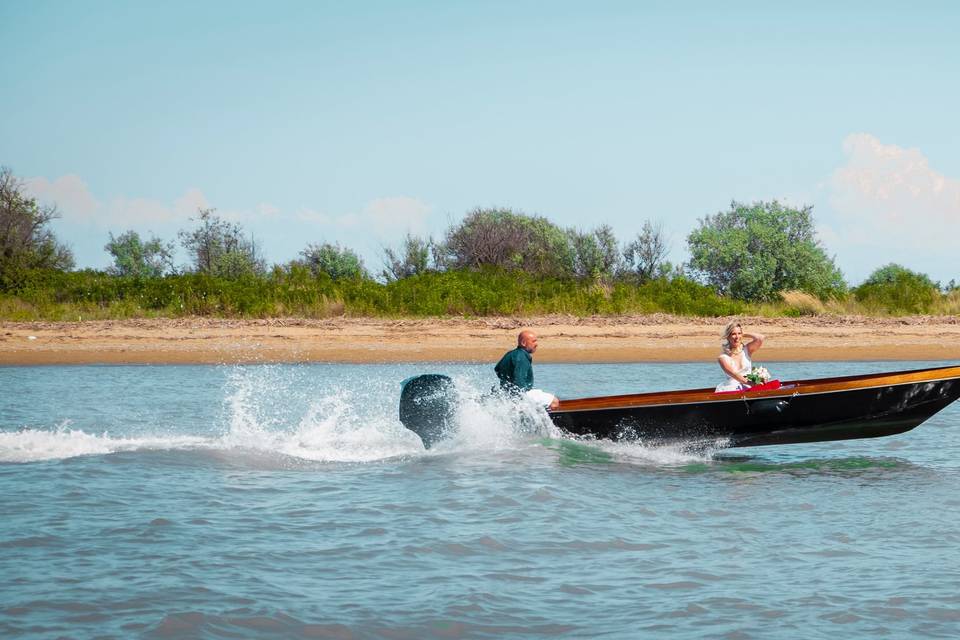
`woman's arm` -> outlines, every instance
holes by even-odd
[[[764,335],[759,333],[753,334],[747,333],[743,333],[743,339],[749,338],[750,342],[745,343],[745,348],[750,356],[763,345],[764,339]]]
[[[725,373],[742,384],[747,386],[751,386],[751,383],[737,371],[735,366],[731,358],[725,354],[718,357],[718,362]]]

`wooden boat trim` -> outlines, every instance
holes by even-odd
[[[700,389],[666,392],[658,392],[563,400],[553,413],[575,412],[608,409],[623,409],[635,407],[647,407],[711,403],[742,402],[746,400],[830,393],[885,387],[923,382],[939,382],[960,378],[960,366],[947,366],[920,370],[804,380],[786,381],[780,389],[726,393],[717,393],[711,389]]]

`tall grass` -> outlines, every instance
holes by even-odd
[[[230,280],[191,274],[149,279],[119,277],[95,271],[34,273],[18,290],[0,295],[0,318],[17,321],[196,316],[261,318],[287,316],[319,318],[341,315],[383,317],[418,316],[471,316],[569,314],[581,316],[663,312],[684,315],[713,316],[740,313],[746,306],[719,296],[707,287],[682,278],[657,280],[641,284],[621,282],[606,286],[570,280],[536,278],[498,270],[430,272],[385,284],[369,280],[332,280],[324,275],[317,277],[303,270],[277,270],[267,276]]]
[[[429,272],[385,284],[366,279],[332,281],[327,275],[313,276],[308,269],[277,269],[265,276],[231,280],[191,274],[152,278],[126,278],[93,271],[65,272],[49,271],[33,273],[17,290],[0,294],[0,319],[15,321],[142,318],[198,316],[252,318],[287,317],[323,318],[335,316],[393,317],[532,315],[563,314],[578,316],[663,313],[709,317],[742,314],[797,317],[827,314],[844,315],[900,315],[918,313],[953,315],[960,313],[960,289],[943,295],[936,291],[919,293],[897,289],[856,289],[845,297],[823,300],[799,291],[784,292],[781,301],[756,306],[717,295],[712,289],[684,278],[658,279],[642,283],[619,281],[607,286],[573,280],[538,278],[498,270]]]

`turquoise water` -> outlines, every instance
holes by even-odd
[[[960,405],[953,405],[910,433],[884,439],[746,449],[705,451],[569,441],[543,423],[516,420],[508,407],[481,408],[472,401],[494,384],[490,366],[420,365],[157,366],[6,367],[0,375],[0,637],[402,638],[551,637],[792,638],[959,637],[960,626]],[[537,365],[537,385],[566,397],[710,386],[720,377],[709,364],[637,364],[633,365]],[[400,379],[430,370],[454,375],[466,401],[458,437],[429,452],[395,418]],[[782,379],[918,368],[928,363],[763,363]]]

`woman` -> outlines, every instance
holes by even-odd
[[[756,334],[744,333],[739,322],[733,321],[728,324],[724,330],[722,344],[723,354],[718,357],[718,361],[723,371],[729,376],[727,380],[716,387],[717,392],[748,389],[751,385],[745,376],[752,371],[751,355],[763,345],[764,337],[761,333]],[[750,339],[745,345],[743,339]]]

